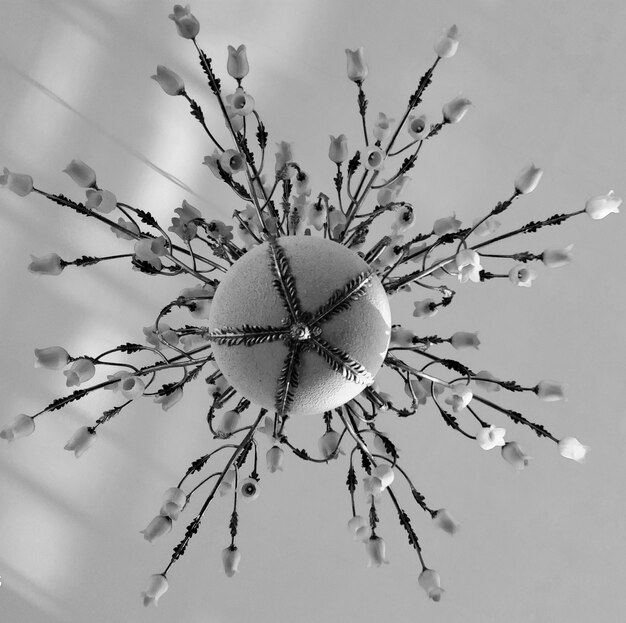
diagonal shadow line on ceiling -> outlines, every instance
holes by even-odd
[[[186,184],[175,176],[161,168],[144,155],[127,144],[105,129],[76,109],[61,97],[2,57],[0,57],[0,62],[2,63],[19,76],[46,96],[58,104],[64,107],[90,126],[127,152],[138,159],[151,169],[188,193],[199,199],[203,200],[203,197],[194,191]]]

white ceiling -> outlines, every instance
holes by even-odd
[[[522,395],[502,399],[560,436],[574,435],[593,448],[584,466],[560,458],[554,445],[510,424],[508,430],[536,459],[521,474],[450,430],[428,409],[405,421],[383,414],[380,427],[396,436],[405,466],[434,507],[447,506],[463,524],[452,539],[431,526],[427,517],[405,499],[429,563],[440,572],[446,593],[441,603],[429,603],[416,583],[420,568],[390,507],[380,510],[391,565],[367,570],[364,546],[351,541],[345,527],[350,513],[345,460],[317,467],[287,456],[285,472],[263,477],[261,497],[240,512],[241,573],[229,580],[221,571],[220,552],[228,543],[228,506],[217,504],[170,575],[170,588],[157,610],[145,611],[138,598],[148,576],[161,570],[184,530],[184,519],[166,539],[149,546],[138,533],[157,511],[162,491],[173,485],[190,462],[214,444],[204,420],[208,399],[200,386],[167,414],[142,403],[109,424],[94,447],[77,462],[62,446],[77,427],[92,422],[110,403],[110,396],[96,396],[39,419],[35,435],[1,449],[0,608],[8,623],[149,621],[233,622],[380,620],[482,623],[621,621],[625,608],[623,519],[626,515],[623,392],[626,297],[623,290],[625,220],[616,214],[600,222],[581,217],[500,248],[512,252],[575,243],[575,264],[554,271],[544,269],[531,289],[517,288],[505,281],[460,285],[454,305],[431,320],[412,319],[414,294],[398,294],[392,301],[393,319],[426,334],[479,330],[482,348],[461,357],[472,369],[484,368],[527,385],[552,377],[568,383],[568,402],[546,404]],[[624,144],[626,6],[620,1],[476,0],[374,2],[198,0],[191,6],[201,23],[200,41],[224,77],[227,44],[247,43],[251,71],[245,81],[274,141],[293,140],[296,159],[310,172],[316,190],[332,195],[334,166],[327,158],[328,134],[346,133],[353,148],[361,139],[355,87],[345,77],[345,49],[364,45],[371,72],[365,84],[371,119],[379,110],[397,118],[433,56],[431,45],[445,26],[458,24],[462,43],[456,58],[442,62],[422,108],[435,121],[444,102],[461,93],[475,103],[462,123],[447,128],[424,150],[405,197],[415,205],[418,229],[454,212],[467,223],[510,195],[517,171],[532,161],[546,170],[538,190],[516,203],[504,219],[509,228],[556,213],[581,209],[588,197],[608,192],[626,193]],[[176,36],[167,2],[103,0],[3,0],[0,29],[0,165],[32,174],[38,187],[81,197],[62,170],[76,156],[93,165],[103,186],[167,221],[183,199],[225,219],[239,206],[200,163],[211,148],[182,101],[164,95],[150,77],[159,63],[178,71],[218,132],[223,129],[190,45]],[[2,258],[0,319],[5,330],[0,365],[3,382],[3,422],[18,412],[32,413],[66,390],[59,373],[32,369],[32,349],[60,343],[73,353],[99,353],[114,344],[141,339],[141,330],[184,284],[142,276],[119,264],[65,272],[59,278],[38,278],[25,271],[30,256],[56,251],[66,258],[127,248],[104,230],[32,195],[23,201],[4,191],[0,211]],[[292,421],[291,440],[314,451],[323,427],[321,421]]]

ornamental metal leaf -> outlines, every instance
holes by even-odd
[[[158,227],[158,223],[152,214],[144,210],[136,209],[135,212],[136,214],[144,224],[154,227]]]
[[[393,443],[388,437],[384,435],[377,431],[377,435],[380,439],[382,443],[386,453],[391,456],[394,460],[398,460],[399,456],[397,449]]]
[[[199,50],[200,62],[201,67],[208,79],[208,83],[211,89],[216,96],[219,96],[221,87],[220,79],[215,76],[212,69],[211,62],[212,64],[212,59],[207,56],[203,50]]]
[[[78,213],[87,216],[94,216],[93,212],[85,207],[85,205],[71,200],[62,194],[46,194],[47,198],[56,203],[65,207],[69,207]]]
[[[128,342],[124,344],[117,347],[116,350],[128,354],[132,353],[137,352],[144,349],[145,347],[139,344]]]
[[[241,452],[236,459],[235,464],[237,468],[241,468],[245,463],[248,457],[250,451],[253,446],[253,440],[251,439],[244,447]]]
[[[206,335],[209,340],[216,343],[230,346],[241,345],[250,346],[258,344],[276,341],[283,338],[287,334],[288,330],[275,327],[264,327],[246,324],[240,327],[227,327],[211,331]]]
[[[412,488],[411,491],[413,496],[415,500],[420,506],[423,510],[428,511],[429,511],[429,509],[425,501],[425,496],[418,491],[414,488]]]
[[[268,133],[267,132],[264,125],[261,121],[258,121],[258,127],[256,135],[257,141],[261,149],[264,150],[267,144]]]
[[[159,274],[161,271],[148,262],[140,260],[133,256],[132,264],[142,272],[148,274],[152,275]]]
[[[218,160],[217,165],[218,171],[221,179],[229,185],[243,200],[247,201],[251,201],[250,196],[244,186],[234,180],[233,176],[226,172],[220,165]]]
[[[355,492],[358,483],[355,471],[352,465],[350,465],[346,482],[348,489],[351,493]]]
[[[304,460],[310,460],[310,456],[309,455],[305,449],[303,449],[292,447],[292,449],[295,455]]]
[[[238,524],[238,514],[236,510],[233,510],[230,520],[229,525],[229,530],[230,534],[233,539],[235,538],[237,534]]]
[[[104,411],[101,417],[96,420],[96,424],[100,425],[108,421],[120,413],[123,407],[124,406],[117,406]]]
[[[92,256],[88,256],[84,255],[72,262],[75,266],[80,267],[90,266],[96,264],[102,260],[102,258]]]
[[[348,380],[358,383],[368,385],[373,381],[373,377],[363,365],[342,350],[335,347],[319,337],[312,337],[309,342],[310,347],[316,352],[328,363],[331,368],[340,373]]]
[[[523,424],[530,427],[535,433],[538,437],[542,437],[553,438],[546,428],[541,425],[535,423],[522,416],[520,413],[510,409],[503,412],[514,422],[518,424]]]
[[[367,474],[371,475],[372,464],[370,459],[366,452],[364,451],[362,447],[358,446],[361,454],[361,463],[363,468],[366,472]]]
[[[185,475],[188,476],[198,472],[202,470],[205,465],[210,457],[211,456],[207,454],[200,457],[192,462],[190,466],[187,470]]]
[[[275,406],[278,413],[283,415],[287,413],[293,402],[294,392],[297,388],[299,383],[299,371],[301,348],[301,344],[297,342],[292,342],[290,346],[289,352],[285,360],[279,377],[278,382],[275,400]]]
[[[240,150],[245,156],[247,161],[255,167],[255,162],[254,155],[250,149],[248,145],[247,141],[245,137],[240,135],[237,140]]]
[[[360,164],[360,152],[358,150],[349,162],[347,167],[348,175],[351,176],[355,173],[358,168]]]
[[[191,111],[191,115],[196,119],[202,124],[204,123],[204,115],[200,107],[195,100],[191,99],[189,100]]]
[[[416,551],[421,552],[421,548],[419,542],[419,540],[411,524],[410,519],[406,512],[402,509],[399,509],[398,512],[399,521],[401,525],[407,533],[409,543]]]
[[[199,517],[195,517],[187,527],[184,537],[178,545],[173,548],[173,552],[171,560],[174,561],[178,560],[180,557],[184,555],[190,539],[197,533],[200,525],[201,520]]]
[[[70,402],[80,399],[87,395],[89,389],[80,389],[75,391],[68,396],[59,398],[54,400],[46,407],[45,411],[52,411],[60,409]]]
[[[379,517],[376,511],[375,505],[372,501],[369,511],[369,521],[371,530],[374,535],[376,527],[379,522]],[[372,499],[373,501],[373,496]]]
[[[372,277],[374,271],[368,270],[362,272],[354,278],[349,281],[343,288],[336,290],[326,303],[313,313],[313,318],[312,323],[326,322],[331,318],[341,312],[347,310],[352,302],[363,296],[366,292],[366,288]]]
[[[288,259],[284,250],[274,239],[269,239],[269,245],[270,269],[274,277],[273,285],[282,301],[286,309],[289,313],[292,321],[297,321],[301,315],[301,305],[297,293],[295,279],[291,270]]]
[[[446,424],[456,430],[460,430],[458,423],[457,418],[448,412],[441,408],[439,408],[440,413],[444,420]]]
[[[396,175],[398,176],[403,174],[409,171],[415,166],[415,162],[417,158],[417,154],[412,154],[403,161],[401,166]]]

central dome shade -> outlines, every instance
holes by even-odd
[[[359,255],[342,245],[325,239],[309,236],[288,236],[266,242],[249,251],[232,266],[215,292],[209,320],[210,337],[216,363],[228,382],[245,397],[260,406],[284,414],[315,414],[338,407],[356,396],[371,382],[382,365],[389,343],[391,322],[389,304],[384,288],[369,266]]]

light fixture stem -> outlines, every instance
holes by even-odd
[[[425,89],[430,83],[431,76],[440,60],[438,56],[437,58],[420,81],[417,91],[411,97],[408,105],[385,150],[385,157],[389,154],[400,131],[404,125],[412,109],[417,105]],[[367,174],[365,173],[361,180],[354,199],[348,208],[345,227],[344,231],[346,231],[363,201],[372,187],[378,175],[379,171],[374,171],[360,197],[359,193],[364,182]]]
[[[369,449],[366,443],[354,428],[349,418],[346,418],[342,410],[338,410],[339,416],[347,430],[357,444],[368,457],[374,466],[377,467],[376,459]],[[398,513],[399,517],[402,517],[404,512],[400,505],[390,485],[385,490],[387,491]],[[421,551],[421,547],[415,536],[415,539],[411,538],[413,546],[415,548],[422,566],[422,569],[426,568]]]
[[[538,223],[534,222],[529,223],[519,228],[470,247],[470,249],[475,250],[494,243],[528,231],[537,229],[541,227],[558,224],[572,217],[585,213],[585,209],[574,212],[555,216]],[[401,287],[406,284],[420,279],[429,275],[438,269],[454,261],[456,255],[452,255],[444,259],[438,261],[426,269],[415,271],[397,279],[393,283],[386,286],[386,290],[387,294],[393,294]],[[407,256],[407,260],[411,258]]]
[[[210,503],[214,497],[226,474],[230,469],[234,462],[253,438],[257,428],[263,418],[267,412],[267,409],[262,408],[259,413],[255,421],[244,438],[236,448],[228,460],[212,489],[194,520],[198,526]],[[163,575],[167,574],[170,568],[178,558],[172,557],[169,563],[163,572]],[[193,533],[185,536],[181,545],[185,548]]]
[[[237,134],[232,125],[231,120],[224,103],[211,68],[205,60],[205,55],[198,45],[194,37],[192,41],[200,57],[202,66],[210,81],[212,89],[215,95],[235,146],[240,150],[240,145]],[[250,192],[250,195],[256,210],[262,230],[268,236],[270,236],[264,221],[252,177],[251,178],[249,167],[253,166],[244,155],[244,170]],[[265,190],[258,174],[255,176],[262,191],[265,197]]]

